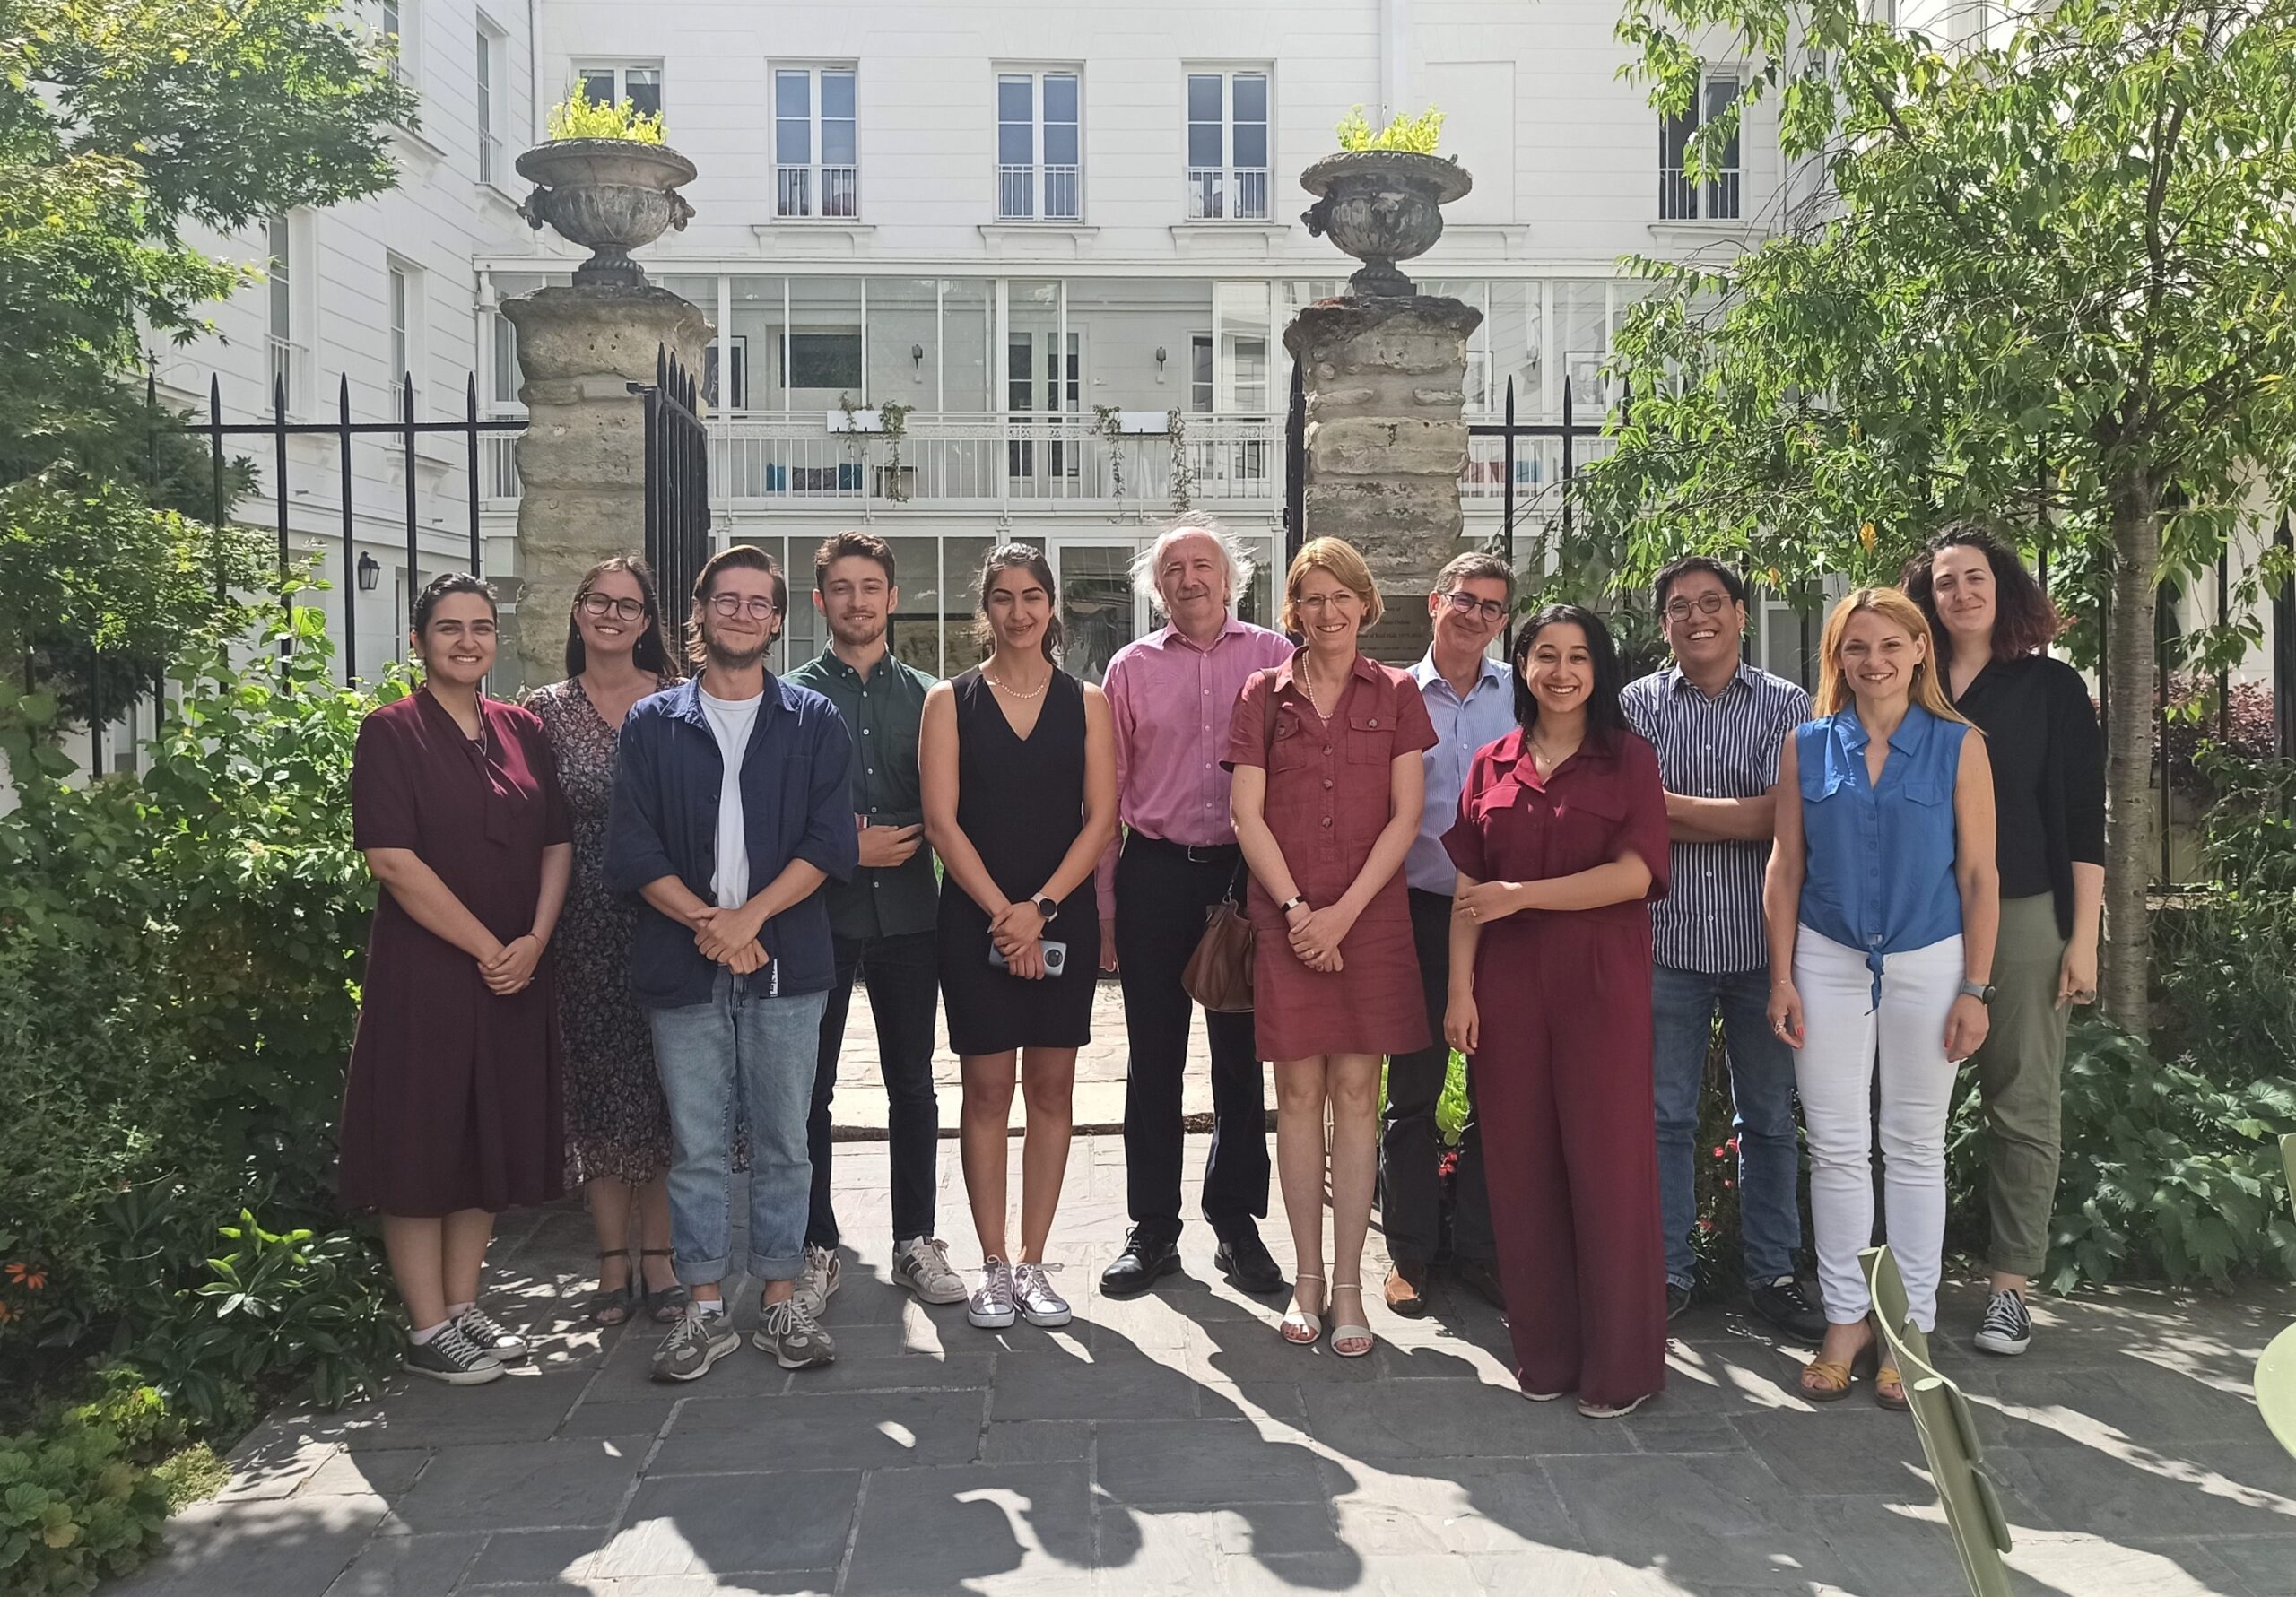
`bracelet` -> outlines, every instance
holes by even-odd
[[[1305,894],[1297,894],[1279,906],[1279,914],[1288,916],[1295,907],[1307,907],[1308,902]]]

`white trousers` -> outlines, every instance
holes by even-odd
[[[1796,1063],[1813,1164],[1812,1204],[1822,1304],[1829,1322],[1851,1324],[1868,1315],[1871,1298],[1857,1255],[1873,1241],[1874,1206],[1870,1154],[1875,1065],[1880,1071],[1879,1112],[1888,1240],[1905,1285],[1910,1318],[1924,1332],[1934,1329],[1946,1209],[1944,1142],[1956,1072],[1944,1055],[1944,1028],[1965,974],[1961,937],[1886,957],[1878,1010],[1872,1002],[1872,975],[1860,950],[1825,939],[1804,925],[1797,933],[1793,975],[1804,1006],[1805,1037]]]

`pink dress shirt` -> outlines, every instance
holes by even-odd
[[[1112,716],[1120,819],[1125,827],[1177,844],[1199,846],[1235,843],[1230,811],[1231,776],[1222,763],[1238,699],[1253,673],[1286,664],[1293,647],[1283,635],[1231,618],[1208,649],[1197,647],[1172,625],[1127,645],[1112,657],[1101,682]],[[1120,837],[1103,857],[1096,872],[1100,914],[1104,920],[1114,915],[1114,878]]]

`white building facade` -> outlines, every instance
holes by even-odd
[[[1732,172],[1694,186],[1674,171],[1688,124],[1667,127],[1624,81],[1611,0],[1294,0],[1107,8],[1022,0],[864,0],[762,7],[721,0],[369,0],[361,17],[401,39],[401,67],[423,96],[420,128],[397,135],[404,181],[377,199],[283,219],[222,250],[277,270],[216,311],[217,336],[161,360],[165,392],[202,409],[215,374],[227,421],[268,419],[274,378],[284,379],[291,421],[334,423],[345,385],[354,421],[396,420],[408,373],[422,419],[486,415],[517,415],[516,352],[501,299],[567,277],[578,252],[520,220],[512,161],[572,84],[663,111],[669,143],[697,163],[693,224],[639,255],[651,275],[710,317],[711,504],[721,538],[765,543],[806,586],[813,546],[831,531],[863,525],[892,540],[900,568],[900,652],[935,673],[969,664],[970,578],[993,543],[1019,537],[1048,550],[1072,625],[1071,667],[1093,676],[1117,646],[1153,624],[1125,583],[1126,564],[1183,499],[1279,557],[1289,367],[1281,334],[1298,307],[1339,290],[1355,264],[1303,229],[1298,171],[1331,149],[1342,117],[1443,109],[1443,145],[1475,178],[1413,277],[1484,311],[1467,375],[1469,420],[1496,419],[1510,382],[1520,420],[1556,421],[1569,385],[1579,422],[1599,421],[1609,343],[1640,284],[1620,272],[1622,256],[1735,251],[1778,213],[1782,177],[1768,115],[1748,117]],[[485,445],[474,482],[459,437],[351,440],[351,543],[344,545],[341,440],[296,438],[285,481],[293,545],[318,555],[333,624],[353,604],[361,674],[403,655],[406,592],[439,571],[469,566],[474,493],[487,575],[515,577],[517,484],[507,438]],[[1503,486],[1498,441],[1478,439],[1463,482],[1470,544],[1495,535]],[[1545,438],[1518,443],[1515,484],[1526,518],[1552,506],[1561,447]],[[1744,68],[1713,64],[1697,116],[1729,101]],[[270,447],[246,445],[266,484],[241,518],[272,525]],[[815,617],[796,605],[787,647],[793,661],[818,647]],[[411,477],[417,526],[411,573],[406,532]],[[1799,629],[1772,629],[1790,657]],[[1247,609],[1267,619],[1264,581]]]

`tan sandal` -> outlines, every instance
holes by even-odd
[[[1891,1411],[1903,1412],[1909,1410],[1909,1401],[1907,1396],[1900,1374],[1894,1360],[1880,1362],[1874,1375],[1874,1396],[1877,1406]]]
[[[1333,1326],[1331,1332],[1332,1351],[1338,1357],[1352,1358],[1367,1357],[1376,1346],[1376,1339],[1370,1328],[1360,1324],[1343,1323]],[[1332,1292],[1333,1298],[1340,1290],[1352,1290],[1361,1295],[1361,1289],[1360,1282],[1343,1285],[1333,1285]],[[1343,1341],[1355,1341],[1363,1344],[1352,1350],[1340,1345]]]
[[[1294,1302],[1280,1322],[1279,1333],[1287,1341],[1301,1347],[1313,1345],[1323,1334],[1320,1315],[1300,1306],[1297,1300],[1300,1287],[1309,1280],[1315,1280],[1320,1288],[1326,1285],[1325,1277],[1295,1271]]]
[[[1848,1361],[1813,1359],[1805,1367],[1797,1382],[1798,1393],[1810,1402],[1823,1403],[1837,1402],[1849,1395],[1857,1375],[1862,1370],[1872,1371],[1876,1361],[1878,1337],[1866,1343]]]

